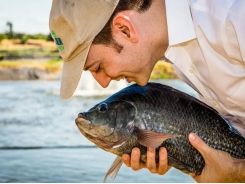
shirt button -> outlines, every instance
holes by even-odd
[[[214,106],[218,106],[218,105],[217,101],[212,101],[212,103]]]
[[[192,68],[190,68],[189,71],[192,75],[194,73],[194,69]]]

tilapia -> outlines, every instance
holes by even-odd
[[[196,134],[211,147],[220,150],[225,151],[233,157],[240,159],[245,159],[245,139],[231,123],[225,119],[214,109],[195,98],[187,94],[168,86],[157,83],[148,83],[146,86],[132,85],[123,89],[104,100],[86,112],[79,113],[76,123],[81,133],[88,139],[102,149],[118,156],[105,176],[104,183],[107,177],[115,178],[122,164],[121,156],[125,153],[130,154],[133,147],[138,147],[141,152],[141,162],[145,163],[147,159],[146,156],[147,147],[156,148],[156,162],[158,162],[158,152],[160,147],[166,147],[168,154],[168,164],[187,174],[193,174],[200,175],[205,164],[203,157],[188,141],[188,134],[192,132]]]

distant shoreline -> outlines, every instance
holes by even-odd
[[[56,80],[60,78],[60,73],[62,65],[62,61],[58,53],[55,43],[52,41],[48,41],[40,39],[35,40],[29,39],[26,44],[21,44],[21,40],[15,39],[10,40],[8,39],[3,39],[0,45],[0,80]]]
[[[56,80],[60,79],[60,73],[56,74],[43,70],[37,68],[29,67],[22,67],[18,68],[0,68],[0,79],[1,81],[16,80]]]
[[[60,78],[61,69],[62,67],[62,60],[53,41],[39,40],[34,40],[30,39],[24,44],[20,44],[20,40],[12,40],[4,39],[0,44],[0,80],[56,80]],[[178,78],[170,64],[161,60],[155,66],[151,74],[150,79],[173,79]]]

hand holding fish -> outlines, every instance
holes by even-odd
[[[196,182],[245,182],[245,159],[237,159],[232,157],[226,152],[214,149],[205,144],[205,142],[200,138],[194,134],[191,133],[189,136],[189,140],[192,145],[201,153],[205,161],[205,166],[203,170],[201,175],[194,175],[190,174]],[[155,162],[155,149],[148,148],[147,153],[147,162],[148,163],[144,164],[140,162],[140,151],[137,147],[132,150],[131,158],[127,153],[122,156],[124,164],[129,167],[136,171],[146,167],[151,173],[157,173],[160,175],[164,174],[172,167],[167,165],[167,153],[166,149],[162,147],[159,152],[159,161],[158,166]]]
[[[132,85],[121,90],[93,107],[88,112],[79,113],[76,123],[81,133],[92,142],[104,150],[113,153],[117,156],[107,173],[104,179],[104,183],[108,177],[115,178],[123,162],[134,170],[138,170],[146,167],[153,173],[163,174],[167,172],[170,167],[168,165],[172,166],[187,174],[192,176],[196,181],[240,181],[244,181],[245,169],[245,138],[229,121],[225,119],[215,110],[195,98],[168,86],[155,83],[149,83],[146,86]],[[192,132],[197,135],[195,141],[188,136]]]
[[[201,175],[192,176],[196,182],[211,182],[215,183],[220,182],[224,183],[227,182],[233,183],[234,182],[245,182],[245,159],[237,159],[232,157],[227,153],[223,151],[217,150],[210,147],[200,138],[194,134],[190,134],[189,136],[189,140],[192,145],[201,153],[205,161],[205,165],[204,167]]]
[[[123,163],[128,167],[130,167],[134,170],[136,171],[141,169],[144,168],[148,168],[148,170],[152,173],[156,173],[160,175],[163,175],[172,167],[167,164],[167,152],[166,148],[162,147],[161,147],[159,151],[159,162],[160,163],[156,164],[155,159],[155,153],[156,155],[155,149],[151,148],[147,148],[147,154],[146,152],[147,158],[147,162],[145,163],[140,162],[140,152],[139,148],[133,148],[131,156],[127,154],[123,154],[122,159]]]

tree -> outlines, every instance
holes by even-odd
[[[12,39],[14,37],[13,28],[13,24],[11,22],[7,22],[6,25],[9,26],[9,32],[7,32],[8,39]]]
[[[46,40],[49,41],[54,41],[50,33],[49,33]]]
[[[23,34],[20,40],[20,44],[26,44],[29,38],[28,39],[28,35]]]

